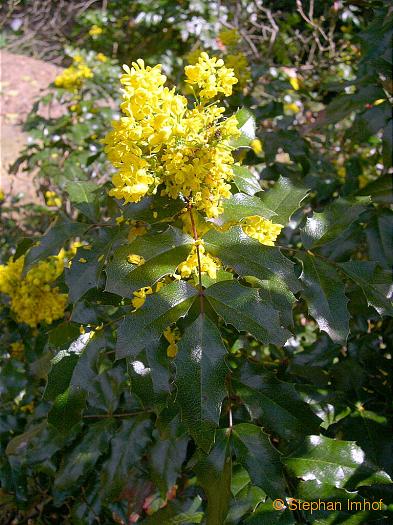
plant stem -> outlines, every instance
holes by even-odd
[[[197,241],[199,240],[197,231],[192,211],[192,205],[189,203],[188,209],[189,211],[194,240],[195,240],[196,244],[196,248],[198,265],[198,273],[199,287],[200,307],[201,315],[204,316],[204,298],[203,300],[204,295],[202,281],[201,259],[200,256],[200,247]]]

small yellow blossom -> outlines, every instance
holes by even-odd
[[[10,353],[11,357],[20,360],[23,358],[24,349],[24,345],[22,341],[19,341],[11,343],[10,348]]]
[[[169,345],[167,348],[167,356],[172,358],[175,357],[178,351],[177,341],[179,341],[181,337],[180,331],[177,327],[171,328],[172,327],[168,327],[164,330],[163,334]]]
[[[62,203],[61,199],[55,192],[51,191],[46,191],[45,194],[45,198],[47,206],[52,207],[61,207]]]
[[[57,76],[54,81],[55,86],[61,88],[74,92],[78,90],[83,84],[85,80],[93,77],[93,73],[89,67],[85,63],[82,57],[77,55],[73,57],[73,64]]]
[[[0,188],[0,202],[4,201],[5,199],[5,195],[4,191]]]
[[[258,155],[261,153],[262,153],[263,149],[261,141],[258,139],[253,139],[250,143],[250,145],[255,154]]]
[[[107,62],[108,58],[107,56],[102,53],[98,53],[96,56],[97,60],[99,60],[99,61],[104,63]]]
[[[257,240],[262,244],[269,246],[273,246],[284,225],[274,223],[268,219],[258,216],[250,216],[242,221],[241,226],[244,232],[249,236]]]
[[[239,80],[235,87],[242,89],[245,88],[251,79],[251,75],[250,66],[246,57],[243,52],[239,52],[235,54],[230,54],[225,57],[225,62],[228,67],[233,69],[235,77]]]
[[[90,28],[89,33],[89,35],[93,37],[93,38],[97,37],[103,33],[103,29],[100,27],[96,25],[94,25]]]
[[[216,279],[217,271],[220,267],[220,263],[218,259],[210,255],[205,253],[205,249],[202,241],[199,241],[199,254],[201,266],[201,274],[208,274],[211,279]],[[198,276],[198,261],[197,246],[195,243],[190,253],[186,260],[178,265],[177,270],[181,277],[186,279],[191,277],[193,274]]]
[[[143,264],[145,263],[145,259],[141,256],[136,254],[129,254],[127,257],[127,261],[130,263],[138,266]]]
[[[134,308],[133,312],[134,312],[143,306],[146,300],[147,295],[151,295],[153,293],[153,289],[152,288],[148,286],[135,291],[133,293],[134,298],[132,300],[132,305]]]

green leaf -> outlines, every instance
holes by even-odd
[[[369,305],[374,307],[380,315],[388,315],[393,316],[393,305],[391,300],[392,294],[392,287],[391,272],[381,269],[376,263],[368,261],[347,261],[349,262],[339,263],[340,267],[350,279],[361,288],[366,299]]]
[[[269,497],[273,499],[278,498],[283,498],[286,492],[286,487],[283,475],[279,452],[272,446],[267,435],[257,426],[247,423],[242,423],[232,427],[233,445],[237,460],[248,472],[253,483],[263,489]]]
[[[287,508],[282,510],[276,510],[273,506],[272,502],[270,501],[263,503],[259,504],[253,513],[244,521],[244,525],[296,525],[293,514]]]
[[[273,343],[282,346],[291,335],[286,329],[281,326],[278,312],[268,303],[263,301],[257,289],[243,286],[235,280],[232,281],[223,281],[215,284],[206,290],[205,294],[209,302],[218,315],[223,318],[224,322],[232,325],[239,331],[243,331],[248,332],[264,344]]]
[[[333,241],[350,226],[353,222],[357,220],[360,214],[366,210],[366,206],[370,201],[369,197],[359,197],[353,200],[347,200],[340,198],[328,205],[323,212],[319,213],[314,212],[313,216],[308,218],[305,226],[301,233],[302,242],[307,249],[320,246]]]
[[[74,369],[79,359],[81,353],[88,343],[91,335],[87,333],[81,335],[69,345],[68,350],[61,350],[52,360],[52,366],[48,376],[48,380],[44,395],[44,399],[49,400],[55,400],[58,395],[66,391],[70,383]]]
[[[232,464],[229,448],[229,434],[227,429],[220,429],[216,434],[216,440],[214,446],[208,455],[203,455],[193,469],[196,472],[198,481],[204,490],[208,501],[206,517],[206,525],[214,525],[224,523],[227,515],[231,498],[231,486]]]
[[[318,257],[307,253],[297,253],[296,257],[301,260],[303,266],[303,270],[300,278],[304,286],[302,291],[302,295],[307,302],[309,313],[317,322],[320,330],[325,331],[335,343],[345,343],[349,332],[349,315],[347,307],[348,299],[344,292],[344,284],[334,267]]]
[[[307,437],[302,445],[290,455],[282,460],[292,475],[305,480],[315,480],[318,484],[333,488],[345,488],[349,490],[362,486],[392,483],[390,478],[384,471],[379,471],[372,465],[367,462],[363,450],[354,442],[337,440],[315,435]]]
[[[235,114],[238,121],[238,127],[241,133],[240,137],[231,141],[231,146],[235,148],[244,147],[248,147],[253,139],[255,139],[256,125],[255,117],[252,112],[245,108],[242,108]]]
[[[100,191],[100,187],[96,183],[89,181],[68,181],[65,186],[65,190],[69,195],[70,200],[75,206],[78,209],[87,217],[94,221],[98,220],[99,212],[98,192]]]
[[[363,188],[357,192],[357,195],[362,196],[366,196],[370,195],[373,202],[384,204],[393,204],[392,189],[392,179],[390,173],[386,173],[368,184]]]
[[[258,215],[267,219],[271,218],[275,213],[264,205],[260,197],[246,195],[242,193],[238,193],[231,196],[230,198],[223,201],[223,213],[215,219],[211,219],[210,221],[218,226],[222,226],[228,223],[237,223],[243,219],[250,216]]]
[[[80,421],[86,400],[86,393],[81,391],[75,391],[69,388],[64,392],[57,396],[53,406],[48,415],[48,422],[54,426],[61,433],[67,433]]]
[[[94,468],[100,456],[106,452],[108,448],[110,439],[114,431],[114,419],[106,419],[90,425],[88,430],[81,441],[63,459],[62,465],[56,476],[54,483],[55,490],[64,491],[71,493],[75,492],[86,477]]]
[[[184,435],[176,438],[166,439],[159,439],[149,451],[149,461],[152,473],[152,479],[157,485],[163,497],[175,484],[177,479],[181,474],[182,465],[186,458],[187,450],[187,446],[189,441],[188,437]]]
[[[240,227],[235,227],[226,232],[218,232],[214,230],[210,230],[204,237],[206,250],[213,255],[219,257],[222,262],[227,266],[233,268],[240,276],[254,276],[262,280],[279,279],[288,288],[294,292],[298,291],[300,287],[299,282],[293,271],[294,265],[290,260],[283,256],[278,248],[264,245],[246,235]]]
[[[115,436],[111,441],[111,450],[109,458],[105,461],[101,468],[102,492],[104,499],[111,501],[119,496],[122,490],[127,486],[128,480],[132,467],[139,464],[142,456],[151,440],[151,422],[149,419],[137,418],[123,421]]]
[[[186,525],[202,523],[204,513],[196,510],[194,510],[195,504],[192,504],[189,510],[184,511],[184,505],[180,506],[177,501],[168,503],[168,505],[154,513],[143,521],[143,525]],[[198,509],[200,506],[200,497],[196,498],[197,504],[199,501]]]
[[[165,329],[187,313],[198,293],[196,289],[192,287],[183,281],[177,281],[164,286],[159,292],[147,297],[145,304],[135,312],[128,315],[123,321],[118,331],[118,336],[116,350],[117,359],[129,356],[136,357],[140,351],[157,341]]]
[[[182,420],[188,428],[190,433],[202,449],[208,450],[214,438],[214,428],[218,423],[220,415],[222,402],[226,395],[225,378],[229,370],[225,363],[226,349],[222,341],[220,334],[214,324],[207,318],[201,314],[193,324],[187,328],[182,338],[178,344],[179,350],[175,360],[176,370],[176,383],[177,401],[181,408]]]
[[[248,195],[253,196],[254,194],[262,191],[259,181],[256,175],[247,168],[243,166],[233,165],[233,180],[239,191]]]
[[[52,255],[57,255],[66,242],[72,238],[81,236],[88,227],[88,225],[76,222],[70,222],[66,217],[61,217],[53,224],[50,227],[45,234],[40,240],[38,245],[31,248],[26,255],[24,267],[24,272],[27,272],[35,263]]]
[[[318,432],[321,421],[311,410],[307,404],[302,401],[293,384],[287,383],[279,380],[270,372],[262,372],[249,364],[245,364],[241,370],[239,382],[235,381],[236,392],[244,402],[254,420],[260,419],[262,426],[266,427],[287,441],[296,440],[307,434],[312,434]]]
[[[302,184],[295,179],[291,179],[280,176],[274,186],[263,193],[261,199],[265,206],[276,213],[276,215],[273,222],[280,224],[284,226],[288,223],[291,216],[300,206],[302,202],[307,195],[309,190],[305,188]]]
[[[175,272],[178,264],[186,259],[191,249],[193,241],[191,237],[172,227],[168,227],[165,232],[155,235],[147,235],[139,237],[131,243],[120,247],[116,250],[106,269],[107,279],[105,290],[119,295],[123,297],[132,297],[134,291],[145,286],[150,286],[164,276]],[[140,255],[145,260],[144,264],[138,265],[130,263],[127,259],[129,255]]]
[[[262,280],[252,277],[245,277],[245,280],[253,286],[259,289],[259,295],[265,302],[271,304],[274,309],[277,310],[281,321],[282,325],[288,328],[293,326],[293,308],[296,298],[293,294],[279,278],[271,278],[267,280]]]

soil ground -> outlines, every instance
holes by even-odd
[[[9,175],[8,170],[9,166],[13,163],[26,143],[28,136],[22,129],[23,123],[35,100],[44,94],[48,86],[62,69],[49,63],[29,57],[10,53],[0,49],[0,188],[7,194],[15,195],[23,192],[23,201],[37,201],[33,180],[33,174],[20,171],[17,175]]]

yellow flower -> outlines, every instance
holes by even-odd
[[[284,225],[274,223],[268,219],[265,219],[259,216],[249,216],[242,221],[241,226],[244,232],[249,236],[257,240],[262,244],[269,246],[273,246]]]
[[[134,312],[143,306],[146,300],[147,295],[149,295],[153,293],[153,289],[150,287],[144,287],[140,289],[133,292],[134,299],[133,297],[132,301],[132,305],[134,308],[133,312]]]
[[[185,67],[185,73],[187,78],[186,82],[191,85],[199,87],[199,96],[204,99],[208,99],[215,98],[220,93],[224,93],[226,97],[232,95],[232,86],[238,82],[237,78],[235,77],[233,69],[226,68],[223,60],[215,57],[210,58],[206,52],[202,52],[199,57],[196,65],[190,65]]]
[[[127,202],[138,202],[148,194],[154,194],[160,185],[162,194],[174,199],[181,197],[186,199],[209,217],[217,217],[222,211],[222,200],[230,196],[230,182],[233,178],[232,165],[234,161],[231,151],[231,140],[240,134],[235,116],[223,120],[224,109],[216,104],[200,104],[188,110],[186,98],[165,87],[166,78],[161,72],[161,65],[146,66],[140,58],[131,68],[123,65],[125,73],[121,78],[124,89],[123,100],[121,107],[124,116],[118,121],[113,121],[113,130],[104,138],[105,150],[109,159],[118,171],[112,178],[114,188],[109,191],[110,195]],[[216,92],[227,91],[233,82],[232,73],[223,66],[223,62],[211,59],[204,52],[202,61],[212,61],[216,75]],[[227,84],[226,77],[232,80]]]
[[[23,357],[24,349],[24,345],[22,341],[18,341],[10,344],[10,353],[11,357],[17,359],[21,360]]]
[[[99,61],[104,63],[107,62],[108,58],[107,56],[102,53],[98,53],[96,56],[97,60],[99,60]]]
[[[86,79],[93,77],[93,73],[89,67],[85,63],[83,59],[80,55],[75,55],[73,58],[73,63],[70,67],[66,69],[55,78],[54,82],[55,86],[74,92],[78,90],[83,84]]]
[[[96,25],[94,25],[90,28],[89,33],[89,35],[93,37],[93,38],[97,37],[103,33],[103,29],[100,27]]]
[[[64,316],[64,311],[67,305],[67,295],[60,292],[58,287],[52,283],[64,272],[65,253],[62,249],[57,256],[52,256],[35,264],[23,278],[24,255],[20,257],[15,261],[11,258],[6,265],[0,265],[0,292],[10,296],[10,309],[15,315],[17,321],[26,323],[33,328],[42,323],[50,324],[54,321]]]
[[[5,199],[5,195],[4,191],[0,188],[0,202],[4,201]]]
[[[163,334],[169,345],[167,348],[167,356],[172,358],[176,356],[178,351],[177,341],[179,341],[181,337],[180,331],[177,327],[171,328],[172,327],[168,327],[164,330]]]
[[[130,263],[138,266],[144,264],[145,262],[144,258],[142,256],[134,254],[129,254],[127,257],[127,261]]]
[[[51,191],[46,191],[45,194],[45,198],[47,206],[52,207],[61,207],[62,203],[61,199],[55,192]]]
[[[255,139],[250,142],[250,145],[252,149],[256,155],[260,154],[263,150],[261,141],[259,139]]]
[[[197,241],[199,246],[199,252],[201,271],[202,274],[208,274],[213,279],[215,279],[217,275],[217,270],[221,267],[219,260],[210,255],[205,253],[205,249],[202,240]],[[198,256],[196,247],[196,243],[195,243],[187,259],[178,265],[177,270],[181,277],[187,279],[194,275],[198,276]]]

